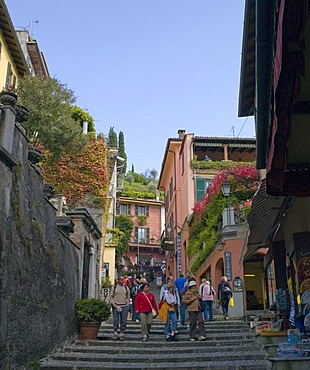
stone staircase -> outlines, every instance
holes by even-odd
[[[261,370],[268,369],[268,363],[265,352],[261,349],[260,345],[246,323],[238,320],[223,321],[222,319],[206,323],[207,340],[202,342],[190,342],[186,327],[180,327],[177,334],[178,342],[166,342],[163,332],[163,324],[158,318],[154,322],[149,340],[141,343],[140,327],[139,323],[129,321],[124,342],[112,340],[113,331],[111,319],[102,325],[98,336],[99,340],[93,341],[84,341],[78,340],[65,346],[42,361],[41,369],[49,370],[70,369],[81,369],[85,370],[98,369],[135,369],[139,370],[160,369],[180,369],[231,370],[244,369]]]

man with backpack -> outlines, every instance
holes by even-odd
[[[222,311],[224,319],[228,320],[228,306],[230,299],[232,296],[232,290],[228,282],[227,281],[227,277],[225,276],[224,275],[221,279],[221,281],[218,286],[218,299],[221,301]]]
[[[136,297],[140,290],[140,288],[136,279],[132,280],[131,290],[132,308],[132,321],[140,322],[139,321],[139,314],[134,310],[134,306]]]
[[[124,276],[120,276],[116,285],[112,288],[110,297],[110,301],[113,311],[113,327],[114,331],[113,340],[118,340],[124,341],[124,336],[126,328],[128,314],[130,306],[130,292],[129,287],[124,285]],[[120,326],[120,336],[118,336],[118,330]]]

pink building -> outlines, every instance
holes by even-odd
[[[164,202],[159,200],[151,199],[145,199],[122,197],[119,198],[119,204],[117,208],[117,214],[127,214],[133,216],[134,226],[134,231],[129,244],[129,250],[126,263],[128,270],[135,270],[148,271],[152,269],[157,270],[164,266],[165,254],[161,249],[161,245],[160,238],[163,230],[164,220]]]
[[[190,268],[190,261],[186,255],[191,218],[195,203],[201,199],[212,179],[221,169],[229,167],[231,162],[255,162],[256,143],[254,138],[241,138],[200,137],[185,133],[185,130],[178,130],[178,138],[169,138],[166,146],[159,179],[159,189],[165,192],[165,229],[162,241],[162,247],[166,252],[166,273],[176,278],[180,272],[187,272]],[[213,282],[217,284],[220,278],[228,268],[232,268],[231,276],[240,276],[239,260],[243,246],[244,233],[237,230],[240,226],[234,225],[228,225],[227,221],[222,234],[223,241],[215,248],[219,252],[202,265],[197,274],[198,280],[203,277],[212,278]],[[227,257],[225,267],[225,252]],[[230,260],[228,266],[228,255]]]

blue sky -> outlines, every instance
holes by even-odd
[[[74,0],[5,0],[15,28],[27,28],[36,40],[45,56],[51,76],[56,77],[74,91],[77,98],[77,104],[88,111],[95,119],[96,131],[107,134],[111,125],[117,132],[124,131],[126,152],[128,157],[128,169],[134,164],[136,173],[155,168],[159,173],[168,137],[177,137],[178,128],[199,136],[225,136],[253,137],[255,133],[253,119],[238,118],[237,114],[244,7],[244,0],[89,0],[85,2]]]

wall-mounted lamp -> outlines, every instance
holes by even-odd
[[[229,197],[231,189],[231,183],[227,182],[225,182],[221,184],[221,188],[222,192],[225,197]]]

